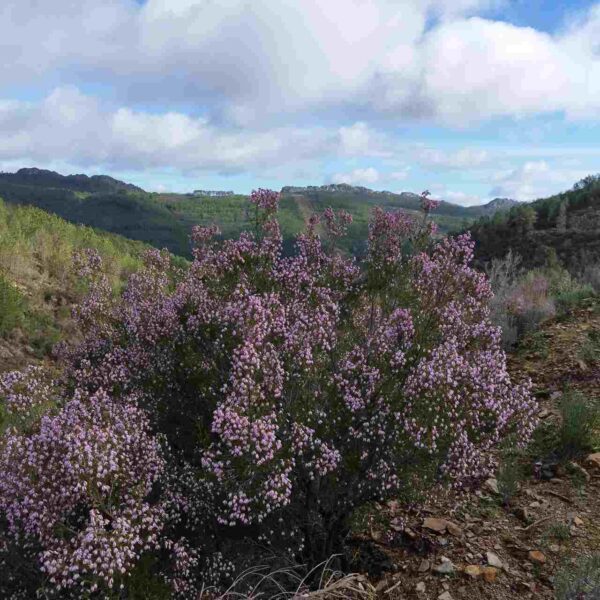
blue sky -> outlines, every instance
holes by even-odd
[[[254,188],[344,182],[393,191],[429,189],[438,197],[463,204],[476,204],[501,195],[527,201],[566,189],[580,178],[600,170],[600,3],[580,0],[278,0],[91,0],[69,1],[3,0],[0,6],[2,62],[0,66],[0,170],[11,171],[27,165],[67,172],[107,173],[153,190],[232,189],[245,194]]]

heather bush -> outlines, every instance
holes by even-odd
[[[394,498],[412,505],[447,487],[463,489],[489,475],[495,467],[493,450],[510,434],[525,445],[533,429],[535,408],[527,383],[514,385],[508,375],[498,329],[489,322],[491,290],[486,277],[470,266],[474,246],[467,235],[434,243],[428,214],[437,204],[423,196],[423,219],[375,209],[369,231],[367,257],[360,264],[335,252],[333,241],[343,236],[351,220],[349,214],[328,210],[311,218],[292,255],[284,255],[277,217],[278,194],[262,189],[251,194],[256,227],[235,240],[217,241],[217,227],[196,227],[193,232],[194,259],[187,269],[173,264],[167,252],[148,251],[144,269],[130,276],[121,298],[115,297],[100,269],[100,257],[90,252],[80,268],[91,279],[89,296],[76,312],[84,342],[61,350],[63,373],[44,387],[11,375],[3,393],[9,399],[15,386],[24,398],[4,404],[26,412],[25,426],[9,428],[0,444],[0,504],[12,533],[40,544],[39,565],[57,588],[117,589],[144,565],[150,577],[166,582],[176,596],[192,597],[202,588],[225,589],[245,567],[266,562],[286,569],[311,569],[338,552],[342,557],[352,515],[366,503]],[[47,407],[38,418],[29,416],[34,407]]]

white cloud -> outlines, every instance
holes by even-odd
[[[423,148],[417,151],[417,160],[423,165],[429,167],[445,169],[460,169],[477,167],[489,161],[489,154],[486,150],[469,148],[463,148],[456,151],[448,151],[432,148]]]
[[[359,168],[347,173],[340,173],[334,174],[331,178],[332,183],[345,183],[351,185],[360,185],[373,184],[379,181],[380,177],[379,173],[374,167],[369,167],[367,168]]]
[[[600,112],[600,59],[596,42],[600,37],[600,5],[557,35],[474,16],[498,2],[486,0],[260,0],[250,3],[245,0],[148,0],[142,7],[129,0],[54,0],[50,4],[31,0],[4,0],[0,9],[0,27],[3,33],[3,60],[0,66],[0,79],[4,84],[28,82],[39,76],[77,85],[102,82],[112,86],[118,98],[130,100],[205,105],[234,124],[249,126],[302,111],[353,106],[370,115],[378,112],[396,118],[428,118],[463,127],[496,116],[522,116],[562,111],[576,118],[596,118]]]
[[[562,190],[570,188],[574,183],[587,175],[588,171],[570,168],[559,165],[552,165],[542,159],[539,161],[528,161],[517,168],[495,174],[496,185],[490,191],[490,196],[497,197],[508,197],[518,200],[527,201],[547,196]]]
[[[342,154],[349,156],[367,156],[388,157],[392,156],[392,146],[395,145],[388,136],[380,132],[375,131],[364,122],[357,122],[350,126],[343,126],[338,129],[338,143]]]
[[[290,163],[337,151],[336,135],[321,128],[303,128],[284,127],[262,131],[250,131],[217,127],[205,118],[195,118],[179,113],[151,114],[124,107],[112,111],[106,109],[94,98],[83,94],[75,87],[62,87],[54,90],[39,103],[0,102],[0,159],[8,160],[17,157],[39,161],[65,160],[73,164],[86,165],[101,164],[123,168],[171,167],[186,171],[213,170],[223,172],[234,172],[270,165]]]

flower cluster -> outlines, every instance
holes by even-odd
[[[93,590],[101,582],[110,587],[134,565],[143,551],[156,546],[162,522],[161,511],[144,501],[164,467],[157,443],[149,434],[146,419],[133,400],[115,402],[102,391],[90,396],[78,391],[57,414],[43,416],[34,431],[26,434],[10,430],[3,439],[0,457],[0,508],[5,515],[11,532],[37,540],[43,548],[40,557],[41,568],[58,589],[75,585],[86,585]]]
[[[174,269],[166,253],[149,252],[144,270],[132,275],[120,301],[111,299],[99,278],[79,312],[85,340],[64,354],[63,402],[52,415],[44,416],[33,433],[8,433],[0,451],[0,505],[15,532],[21,531],[40,540],[42,566],[58,587],[79,585],[80,579],[115,588],[144,552],[163,547],[161,572],[177,594],[191,596],[196,586],[223,579],[210,564],[242,569],[256,549],[313,566],[340,551],[353,511],[368,502],[396,498],[412,501],[437,486],[465,487],[487,475],[493,465],[493,448],[510,433],[525,441],[534,427],[534,405],[527,385],[511,383],[497,329],[490,324],[488,304],[492,295],[486,278],[471,267],[473,244],[467,235],[434,243],[430,224],[400,212],[373,211],[367,257],[362,265],[321,243],[315,216],[297,240],[295,253],[285,255],[276,214],[280,195],[261,188],[250,197],[257,214],[257,229],[234,240],[216,241],[217,228],[194,228],[194,260],[184,272]],[[342,235],[351,217],[327,209],[320,219],[331,240]],[[26,406],[36,401],[15,396],[10,402]],[[435,208],[429,199],[424,213]]]
[[[425,190],[421,195],[421,207],[423,211],[427,214],[438,208],[440,204],[440,201],[429,198],[430,192]]]

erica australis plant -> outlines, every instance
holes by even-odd
[[[490,325],[488,303],[491,293],[486,277],[471,268],[473,244],[467,235],[434,242],[435,228],[426,215],[438,205],[423,195],[424,219],[376,210],[369,229],[368,254],[361,265],[335,251],[334,239],[343,236],[351,216],[329,210],[311,218],[292,255],[284,255],[277,217],[278,193],[260,189],[251,195],[258,227],[235,240],[217,241],[216,227],[196,227],[193,232],[194,260],[185,271],[173,267],[166,252],[149,251],[144,270],[132,276],[121,298],[112,298],[96,255],[81,261],[91,279],[91,294],[77,312],[85,342],[62,351],[63,372],[51,389],[10,374],[3,390],[9,410],[48,409],[25,427],[8,429],[1,445],[0,505],[14,534],[35,539],[40,546],[39,562],[56,586],[121,586],[142,556],[153,556],[154,575],[169,583],[174,593],[189,597],[202,586],[223,585],[246,565],[267,555],[311,567],[341,551],[353,512],[370,501],[394,498],[413,503],[434,489],[467,487],[487,476],[494,465],[491,450],[510,433],[525,443],[533,430],[535,407],[526,384],[514,385],[508,375],[498,329]]]

